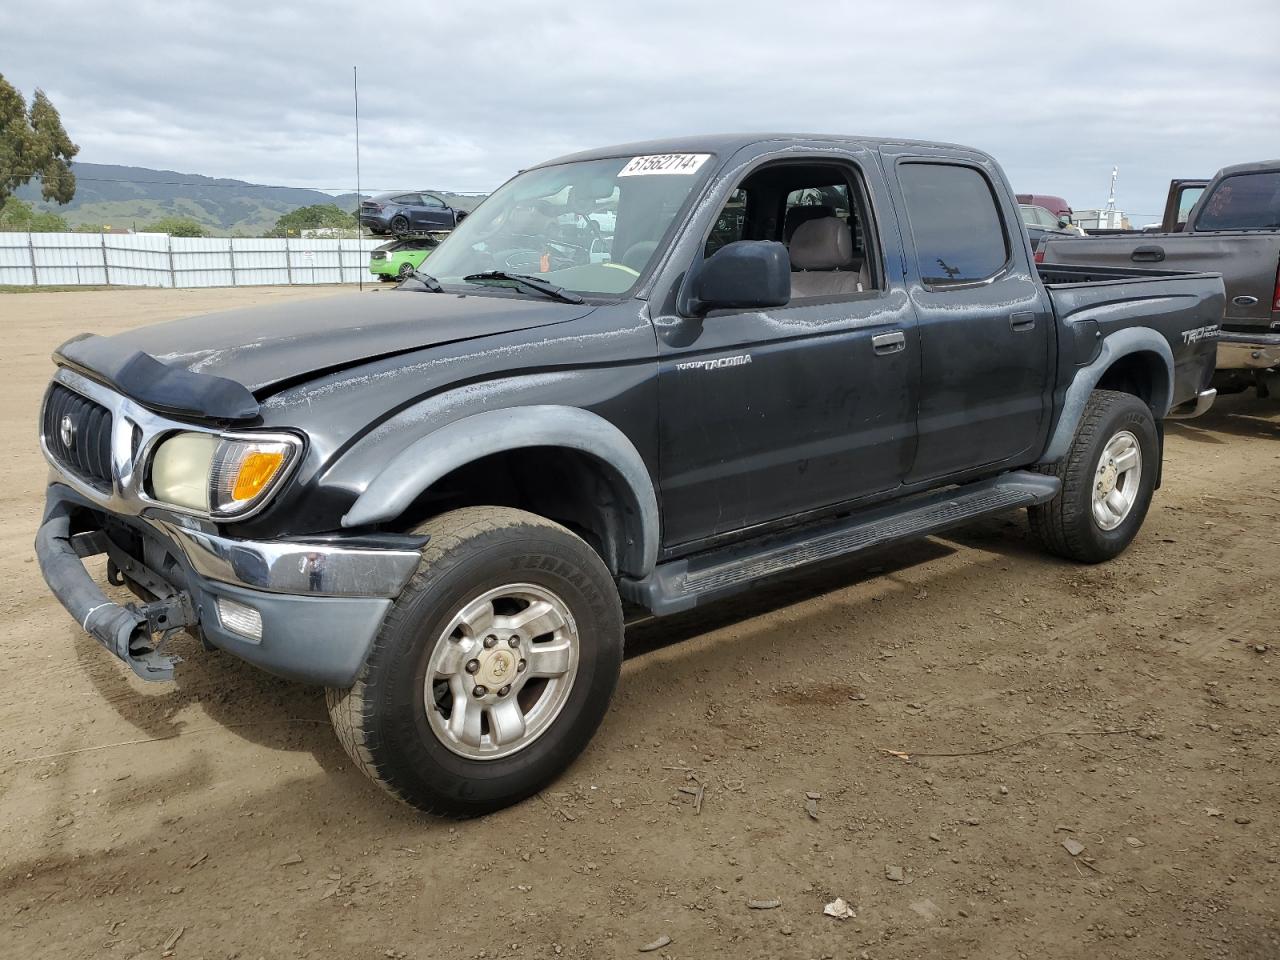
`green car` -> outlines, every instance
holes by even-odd
[[[441,238],[415,238],[395,240],[384,244],[372,250],[369,267],[370,273],[385,281],[395,281],[403,279],[420,266],[433,249],[439,244]]]

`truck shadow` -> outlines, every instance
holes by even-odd
[[[1203,443],[1219,445],[1227,443],[1219,434],[1248,438],[1280,439],[1280,399],[1259,399],[1252,391],[1220,397],[1207,414],[1193,420],[1167,420],[1167,431],[1172,435]]]
[[[139,731],[138,739],[164,739],[226,729],[242,739],[275,751],[308,751],[325,769],[335,769],[348,762],[331,731],[322,689],[275,677],[221,652],[204,650],[198,642],[184,635],[172,648],[184,658],[175,671],[173,683],[151,684],[133,677],[128,669],[106,654],[92,638],[79,633],[74,640],[75,656],[83,674],[101,698],[116,714]]]
[[[331,731],[321,689],[274,677],[225,653],[203,650],[197,642],[182,636],[174,650],[184,656],[171,684],[146,684],[106,654],[95,641],[77,631],[73,646],[78,668],[102,701],[138,731],[138,739],[165,739],[228,731],[243,740],[273,751],[310,753],[322,769],[363,785]],[[1031,539],[1021,518],[998,517],[969,525],[944,540],[934,538],[892,546],[814,568],[804,568],[762,584],[744,594],[666,618],[647,617],[638,609],[630,610],[626,630],[626,658],[631,659],[879,578],[893,579],[895,574],[948,557],[966,547],[1001,556],[1053,563]],[[208,770],[188,770],[192,783],[207,782]],[[789,644],[794,626],[783,634],[760,642]]]

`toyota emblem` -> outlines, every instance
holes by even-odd
[[[61,419],[59,426],[59,437],[63,446],[69,450],[73,448],[76,434],[74,423],[69,415],[64,415]]]

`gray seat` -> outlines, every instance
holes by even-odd
[[[792,206],[786,213],[784,223],[784,241],[789,244],[798,228],[805,223],[817,219],[821,219],[835,216],[835,208],[825,204]]]
[[[871,288],[868,268],[854,256],[852,238],[848,225],[835,216],[803,222],[797,229],[790,244],[792,298],[835,296],[857,293]]]

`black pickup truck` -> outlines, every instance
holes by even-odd
[[[53,469],[36,549],[46,581],[79,625],[145,679],[169,679],[175,665],[168,638],[178,630],[278,674],[324,685],[336,733],[357,765],[395,796],[424,810],[466,816],[526,798],[571,762],[599,725],[620,673],[625,603],[662,616],[751,589],[764,578],[1023,507],[1048,551],[1086,563],[1115,557],[1138,533],[1161,475],[1163,419],[1205,409],[1224,294],[1219,275],[1034,266],[1012,189],[991,157],[963,146],[832,136],[759,135],[703,137],[606,147],[524,170],[489,198],[435,250],[428,268],[392,290],[198,317],[62,345],[42,412],[40,442]],[[590,209],[615,211],[608,260],[563,237],[566,219]],[[108,581],[138,596],[109,598],[80,561],[105,553]]]

